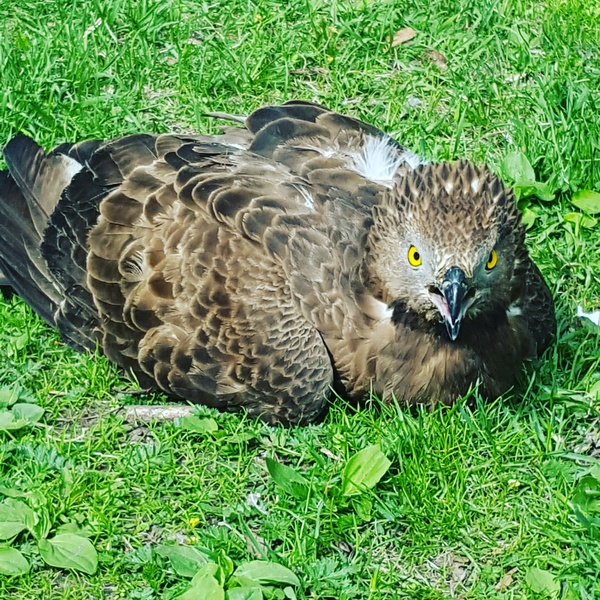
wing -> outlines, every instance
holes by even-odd
[[[525,283],[523,293],[517,304],[527,321],[532,343],[531,358],[539,358],[556,337],[557,326],[553,299],[550,290],[539,269],[532,260],[528,258],[528,264],[525,274]]]
[[[75,174],[81,170],[84,162],[101,143],[92,141],[73,145],[66,144],[47,154],[33,141],[23,136],[16,136],[5,148],[4,153],[8,170],[0,173],[0,267],[13,288],[51,325],[57,326],[57,315],[62,305],[69,302],[65,297],[64,289],[56,281],[42,252],[41,247],[49,216],[55,209],[63,190]],[[72,345],[81,348],[91,345],[80,341],[79,329],[81,321],[74,320],[63,327],[63,334]]]
[[[47,321],[57,326],[67,342],[80,349],[100,345],[107,356],[142,379],[180,397],[224,408],[246,407],[252,414],[266,413],[269,421],[306,422],[319,415],[334,377],[331,354],[348,381],[370,361],[366,353],[358,358],[361,367],[352,366],[357,346],[372,330],[381,307],[363,292],[364,232],[373,205],[398,172],[411,169],[417,159],[398,143],[374,127],[311,103],[291,102],[284,105],[259,109],[245,119],[245,128],[228,127],[218,136],[136,135],[110,141],[60,146],[46,156],[31,140],[17,142],[7,155],[9,172],[2,175],[5,223],[19,223],[17,239],[0,246],[0,268]]]
[[[317,328],[298,310],[289,276],[291,239],[304,238],[311,248],[322,238],[322,217],[306,201],[306,183],[269,158],[226,145],[227,139],[185,139],[164,135],[156,140],[157,160],[136,170],[101,203],[101,217],[89,235],[88,282],[104,321],[103,349],[114,360],[135,369],[135,362],[165,390],[191,400],[231,408],[242,405],[253,414],[267,411],[272,419],[296,422],[313,418],[320,411],[332,380],[331,360]]]

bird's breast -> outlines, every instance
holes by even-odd
[[[439,402],[451,404],[477,386],[480,393],[486,397],[497,397],[514,385],[520,371],[523,358],[523,346],[516,331],[506,322],[491,330],[468,328],[454,342],[449,339],[442,327],[426,331],[398,325],[394,329],[394,335],[381,335],[373,342],[372,374],[372,388],[381,397],[388,400],[394,397],[403,405],[424,404],[432,406]]]

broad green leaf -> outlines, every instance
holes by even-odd
[[[63,497],[69,497],[73,488],[74,479],[73,472],[71,468],[66,466],[61,469],[61,486],[60,490]]]
[[[177,574],[183,577],[193,577],[198,571],[201,568],[209,562],[210,558],[209,554],[203,552],[192,546],[166,545],[160,545],[155,550],[156,554],[165,558],[168,558],[173,568]]]
[[[176,600],[225,600],[225,593],[223,588],[213,576],[209,574],[205,574],[202,578],[198,579],[192,587],[182,595],[176,597]]]
[[[554,200],[555,194],[550,187],[546,183],[540,182],[535,182],[535,187],[536,189],[535,196],[541,200],[547,202]]]
[[[26,558],[16,549],[9,547],[0,547],[0,574],[7,576],[21,575],[26,573],[30,570],[30,565]]]
[[[249,432],[235,432],[237,433],[230,434],[226,436],[225,441],[232,444],[239,444],[247,442],[251,440],[256,439],[256,434]]]
[[[297,498],[302,499],[306,498],[309,488],[309,481],[294,469],[278,462],[270,458],[266,458],[266,462],[269,473],[277,485],[287,492]]]
[[[596,400],[600,400],[600,380],[594,383],[590,389],[588,393],[588,394],[591,398]]]
[[[0,431],[8,431],[15,430],[19,429],[28,425],[28,422],[24,419],[17,419],[14,413],[9,410],[0,411]]]
[[[38,542],[38,546],[41,557],[48,564],[55,567],[71,569],[83,572],[92,575],[96,572],[97,566],[97,553],[91,542],[86,538],[73,534],[60,534],[48,540],[43,539]]]
[[[554,598],[558,597],[561,590],[561,585],[560,583],[551,572],[540,569],[536,567],[531,567],[527,569],[525,576],[525,580],[530,589],[535,593],[540,594],[544,593]]]
[[[232,588],[236,586],[242,588],[250,588],[257,587],[259,584],[254,580],[244,576],[240,576],[234,575],[229,579],[228,584],[229,587]]]
[[[38,422],[41,418],[45,412],[43,408],[35,404],[25,403],[17,403],[12,406],[12,411],[16,418],[25,420],[31,424]]]
[[[78,523],[72,522],[68,522],[62,524],[55,528],[55,532],[58,534],[69,533],[79,535],[83,537],[87,537],[92,536],[93,532],[90,528],[86,527],[81,527]]]
[[[535,173],[530,163],[525,155],[520,152],[512,152],[507,155],[500,166],[500,172],[503,179],[520,184],[527,183],[531,183],[535,182]]]
[[[195,415],[191,415],[176,419],[176,425],[183,429],[200,433],[211,433],[218,430],[218,424],[213,418],[201,418]]]
[[[15,498],[27,497],[29,494],[29,492],[22,491],[16,488],[8,488],[4,486],[0,486],[0,494],[8,497]]]
[[[197,572],[192,579],[191,583],[192,587],[196,586],[197,582],[202,580],[209,575],[214,578],[221,587],[224,585],[225,579],[225,575],[222,567],[218,564],[214,562],[209,562],[202,567]]]
[[[263,600],[264,596],[260,587],[237,587],[227,591],[225,595],[225,600]]]
[[[18,384],[9,387],[5,386],[0,388],[0,408],[4,409],[11,406],[19,401],[27,403],[37,403],[36,399],[30,391],[22,388]]]
[[[517,199],[523,199],[528,197],[535,196],[544,201],[548,202],[553,200],[555,196],[547,184],[533,181],[531,182],[520,183],[518,182],[513,185],[513,190]]]
[[[234,570],[234,564],[230,557],[226,553],[222,548],[218,553],[215,553],[215,558],[220,568],[223,575],[222,580],[220,580],[223,584],[232,574]],[[219,580],[218,574],[214,574]]]
[[[575,489],[573,500],[573,504],[578,506],[582,510],[589,513],[600,515],[600,481],[595,477],[591,475],[585,475],[579,482]]]
[[[594,539],[600,539],[600,480],[591,474],[582,478],[576,486],[572,502],[574,515],[584,528],[585,527]]]
[[[34,509],[47,506],[47,499],[44,493],[40,489],[36,489],[29,492],[26,492],[26,496],[28,500],[29,505]]]
[[[19,500],[9,498],[0,504],[0,540],[4,540],[12,538],[25,529],[32,529],[36,524],[38,519],[36,515],[27,504]]]
[[[528,230],[534,223],[538,216],[538,214],[533,210],[527,207],[522,210],[522,214],[521,218],[522,222],[525,226]]]
[[[26,346],[30,339],[29,333],[28,332],[24,332],[19,336],[15,338],[13,338],[16,349],[21,350]]]
[[[533,186],[529,185],[530,186],[524,185],[516,185],[516,183],[513,187],[514,194],[518,204],[522,203],[525,200],[529,198],[533,195],[534,191]]]
[[[289,586],[284,588],[283,593],[284,591],[284,596],[289,600],[297,600],[297,597],[294,590],[290,587]]]
[[[594,227],[597,223],[597,219],[594,218],[583,213],[568,213],[563,216],[564,220],[570,222],[574,223],[577,227],[590,228]]]
[[[296,575],[288,568],[273,562],[265,561],[250,561],[239,566],[234,573],[234,577],[244,577],[261,584],[287,584],[295,586],[299,586],[300,582]]]
[[[38,519],[36,513],[25,503],[17,499],[9,498],[3,502],[0,509],[3,514],[11,514],[15,516],[19,516],[27,526],[27,528],[31,528],[36,524]]]
[[[18,401],[19,397],[19,392],[20,390],[17,386],[16,388],[2,387],[0,390],[0,408],[4,409],[12,405]]]
[[[581,190],[576,192],[571,199],[572,204],[589,215],[597,214],[600,213],[600,193],[589,190]]]
[[[382,451],[379,445],[372,445],[362,450],[350,458],[344,469],[342,476],[342,494],[346,496],[357,494],[367,489],[372,489],[380,480],[390,467],[391,463]]]
[[[372,502],[367,495],[363,495],[355,501],[354,507],[356,511],[358,517],[364,521],[368,521],[371,520],[372,514]]]
[[[26,528],[25,524],[21,522],[9,521],[2,521],[3,517],[0,515],[0,540],[8,540],[13,538]]]
[[[53,524],[53,521],[48,511],[45,507],[37,509],[36,513],[38,520],[36,524],[30,530],[31,532],[38,541],[47,537]]]

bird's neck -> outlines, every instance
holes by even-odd
[[[460,397],[466,395],[471,387],[480,385],[480,392],[484,395],[496,396],[504,392],[514,383],[523,360],[522,336],[507,319],[506,312],[499,307],[473,319],[464,319],[458,339],[451,341],[442,322],[427,321],[399,303],[394,305],[392,320],[394,327],[394,338],[374,337],[372,341],[373,359],[376,363],[372,386],[375,392],[384,398],[396,397],[401,403],[429,402],[440,401],[449,405]]]

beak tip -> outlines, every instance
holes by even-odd
[[[451,324],[450,320],[446,320],[445,323],[448,335],[450,340],[454,342],[457,338],[459,334],[460,326],[461,321],[457,321]]]
[[[465,280],[465,273],[458,267],[453,267],[446,272],[441,288],[447,308],[443,314],[449,338],[453,342],[458,338],[462,317],[467,307],[464,302],[467,286]]]

